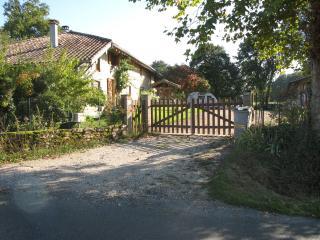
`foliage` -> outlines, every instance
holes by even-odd
[[[15,77],[14,72],[9,64],[6,62],[5,57],[8,41],[8,36],[4,33],[0,31],[0,130],[5,128],[7,122],[11,122],[11,123],[15,122],[15,118],[13,114],[15,110],[15,106],[13,102],[14,87],[15,85],[14,81]],[[10,115],[5,117],[5,116],[6,113]]]
[[[35,91],[35,97],[39,97],[49,104],[53,107],[57,107],[63,111],[72,112],[81,112],[86,105],[97,105],[105,102],[104,95],[100,89],[92,87],[92,79],[86,73],[86,68],[81,66],[78,60],[70,58],[64,53],[56,60],[54,60],[53,56],[49,56],[46,64],[37,66],[38,67],[40,76],[34,82],[34,88],[42,89],[38,92]],[[51,105],[55,101],[56,106]]]
[[[276,62],[274,58],[270,58],[265,60],[260,59],[258,51],[254,48],[254,44],[250,38],[246,38],[240,45],[240,47],[237,58],[240,69],[241,76],[244,80],[246,85],[247,90],[256,90],[261,92],[267,89],[269,92],[274,77],[276,72]]]
[[[163,76],[170,81],[171,81],[180,85],[181,85],[183,93],[188,94],[195,91],[204,92],[208,90],[209,86],[208,81],[198,75],[194,70],[186,65],[176,65],[174,66],[169,68],[167,72]]]
[[[128,87],[130,82],[129,75],[129,71],[134,69],[133,65],[131,65],[127,59],[121,59],[119,64],[116,69],[114,75],[116,82],[116,88],[118,93],[120,93],[120,92]]]
[[[209,82],[211,90],[215,96],[220,97],[233,97],[237,96],[241,93],[243,84],[239,76],[239,71],[235,64],[230,61],[230,57],[228,55],[222,47],[211,44],[204,44],[198,47],[198,48],[192,56],[191,60],[190,65],[193,68]]]
[[[102,91],[91,86],[92,82],[92,78],[85,73],[86,69],[80,65],[78,60],[69,58],[64,52],[58,59],[54,58],[52,52],[50,52],[45,63],[34,64],[26,62],[16,65],[5,64],[5,70],[4,74],[0,76],[3,79],[7,79],[6,97],[2,99],[0,109],[6,116],[7,125],[19,126],[11,123],[19,121],[20,125],[27,121],[31,122],[30,113],[40,112],[43,120],[43,125],[51,125],[52,121],[61,121],[66,118],[68,112],[81,112],[85,106],[90,105],[95,106],[104,104],[105,96]],[[17,130],[17,128],[11,128],[11,130]]]
[[[282,124],[274,127],[252,128],[243,134],[237,142],[238,148],[245,152],[254,156],[256,160],[266,168],[265,173],[253,173],[255,180],[281,194],[288,196],[293,196],[296,194],[310,195],[319,197],[320,187],[320,162],[318,158],[320,151],[320,139],[315,136],[313,132],[307,130],[303,126],[299,125]]]
[[[49,30],[49,24],[46,18],[49,14],[49,9],[48,4],[42,3],[38,0],[27,0],[22,3],[18,0],[8,0],[4,5],[4,15],[6,18],[3,28],[4,31],[8,32],[8,33],[12,39],[19,40],[27,38],[43,36],[47,34]]]
[[[308,58],[312,64],[312,92],[311,111],[313,128],[320,133],[320,93],[320,48],[319,44],[320,34],[320,0],[231,0],[227,1],[221,0],[216,1],[208,0],[190,0],[186,1],[164,0],[146,0],[147,8],[151,9],[157,6],[161,12],[170,8],[176,8],[178,13],[174,16],[179,25],[167,34],[174,35],[177,41],[183,38],[188,38],[190,44],[198,44],[208,43],[215,32],[217,24],[223,24],[226,31],[225,40],[236,40],[245,38],[250,36],[255,48],[259,53],[259,58],[266,59],[273,57],[277,60],[278,69],[288,67],[294,60],[304,64]],[[131,0],[129,1],[136,2],[141,0]]]
[[[280,64],[288,66],[294,58],[294,60],[305,60],[308,55],[307,49],[311,46],[306,36],[310,36],[311,8],[311,4],[318,2],[314,0],[304,0],[300,1],[296,0],[264,0],[258,1],[254,0],[226,1],[195,0],[183,1],[167,0],[169,1],[147,0],[147,8],[151,9],[157,7],[161,11],[174,7],[178,10],[175,18],[179,25],[167,34],[175,36],[177,41],[187,36],[190,44],[197,44],[206,43],[210,41],[218,23],[224,24],[225,28],[227,32],[225,36],[226,40],[235,40],[243,38],[247,36],[251,36],[262,57],[268,58],[276,56]],[[129,0],[135,2],[139,0]],[[193,11],[196,7],[197,11]]]
[[[109,126],[110,124],[107,120],[106,118],[102,117],[98,118],[86,117],[86,121],[81,123],[80,124],[79,128],[104,128]]]
[[[152,88],[151,88],[147,90],[142,90],[140,93],[140,95],[148,95],[152,97],[152,99],[158,99],[156,89]]]
[[[263,179],[269,171],[268,166],[273,163],[271,161],[269,165],[268,159],[262,158],[258,155],[250,153],[239,148],[236,148],[226,157],[221,165],[216,171],[208,185],[210,194],[215,200],[219,200],[233,205],[244,206],[261,210],[265,212],[276,212],[281,214],[307,216],[320,217],[320,198],[311,196],[303,196],[296,194],[290,197],[286,195],[279,194],[271,187],[263,181],[257,182],[256,179],[257,176]],[[276,185],[282,185],[282,182],[277,182]],[[293,181],[291,185],[295,185]]]
[[[113,102],[107,102],[105,106],[104,110],[101,117],[105,119],[110,124],[119,124],[123,123],[125,111],[121,106],[117,105],[116,106],[111,103]]]
[[[151,67],[155,69],[156,71],[160,76],[164,76],[167,71],[169,70],[170,66],[170,65],[161,60],[157,60],[159,61],[154,61],[151,65]]]
[[[296,102],[291,100],[292,99],[288,99],[280,104],[277,104],[276,112],[270,115],[276,122],[280,123],[284,123],[294,125],[304,125],[307,127],[308,123],[309,125],[310,115],[310,111],[311,110],[306,107],[299,106]]]

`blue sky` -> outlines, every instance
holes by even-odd
[[[41,0],[49,5],[50,9],[50,17],[59,20],[61,25],[69,25],[71,30],[93,34],[110,38],[124,48],[140,59],[149,64],[156,60],[164,60],[170,64],[185,63],[185,58],[184,53],[187,47],[185,41],[176,44],[173,38],[165,35],[163,32],[166,28],[170,29],[176,24],[171,17],[174,12],[159,13],[155,10],[151,11],[145,9],[145,4],[140,2],[138,3],[132,3],[127,0]],[[228,53],[232,56],[236,55],[238,44],[228,43],[221,40],[221,37],[217,36],[212,39],[215,44],[223,45]],[[1,16],[0,24],[2,25],[4,21],[3,12],[3,8],[1,7]],[[3,6],[5,0],[0,0],[0,5]],[[218,34],[222,35],[223,30],[221,27]]]

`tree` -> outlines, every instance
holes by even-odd
[[[311,107],[312,125],[315,130],[320,130],[320,19],[320,0],[232,0],[228,1],[220,0],[190,0],[186,1],[166,0],[146,0],[148,9],[158,6],[160,11],[164,11],[169,7],[176,7],[177,11],[175,18],[178,22],[178,26],[168,33],[175,36],[177,41],[184,37],[188,37],[191,44],[205,43],[210,41],[218,23],[224,24],[227,31],[225,38],[228,40],[235,40],[244,38],[250,36],[253,40],[255,47],[259,52],[260,57],[266,59],[275,56],[278,62],[278,67],[288,67],[293,60],[300,61],[310,58],[312,65],[312,96]],[[188,11],[192,8],[198,8],[197,11]],[[135,2],[140,0],[129,0]]]
[[[9,0],[3,5],[4,9],[4,16],[7,18],[2,29],[7,32],[12,39],[19,40],[27,38],[43,36],[47,34],[49,30],[49,23],[46,18],[49,13],[49,9],[48,4],[42,3],[38,0],[28,0],[21,4],[19,0]]]
[[[151,65],[151,67],[155,69],[158,74],[162,76],[167,72],[170,66],[170,65],[161,60],[157,60],[159,61],[154,61]]]
[[[221,46],[216,46],[212,44],[201,44],[192,56],[191,59],[190,66],[193,68],[209,82],[211,90],[216,97],[234,97],[240,94],[242,89],[242,82],[239,76],[239,71],[235,64],[232,63],[229,56]]]
[[[30,116],[30,110],[33,112],[38,111],[46,122],[53,120],[60,121],[70,113],[82,112],[87,105],[96,106],[105,104],[105,96],[101,90],[96,88],[92,87],[92,80],[90,76],[86,74],[86,69],[80,65],[78,60],[67,57],[66,53],[62,54],[58,59],[53,58],[53,52],[50,52],[46,60],[42,63],[37,64],[26,62],[15,65],[5,63],[0,65],[4,71],[0,71],[0,95],[5,96],[0,99],[0,117],[3,116],[1,113],[6,113],[13,116],[21,121]],[[32,104],[30,109],[27,106],[30,99]]]
[[[0,116],[4,116],[4,113],[12,111],[14,107],[13,104],[12,100],[14,85],[14,79],[10,65],[6,62],[5,58],[5,54],[7,46],[8,38],[5,34],[1,32],[0,35]]]
[[[237,58],[240,69],[241,76],[245,82],[247,90],[254,90],[259,93],[260,96],[265,96],[264,101],[267,107],[270,94],[272,82],[274,78],[276,71],[277,71],[276,66],[276,62],[274,58],[264,59],[259,58],[259,54],[256,50],[252,41],[250,38],[246,38],[240,45],[240,47]]]
[[[105,100],[105,96],[101,90],[92,86],[93,80],[86,72],[86,68],[81,66],[79,60],[68,57],[66,53],[63,53],[57,60],[53,56],[53,52],[49,52],[46,62],[35,66],[31,73],[26,73],[33,78],[33,90],[32,97],[37,98],[39,103],[41,103],[41,108],[48,117],[53,110],[59,118],[69,112],[82,112],[87,105],[96,106],[104,104]]]
[[[206,80],[198,75],[193,69],[186,65],[176,65],[174,66],[169,68],[167,72],[164,73],[164,77],[169,80],[182,86],[182,90],[186,95],[192,92],[199,91],[199,92],[203,92],[207,91],[210,87],[207,80]]]

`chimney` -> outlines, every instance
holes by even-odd
[[[70,30],[69,26],[65,25],[61,27],[62,31],[66,33],[70,31]]]
[[[54,48],[58,47],[59,43],[58,42],[58,29],[59,21],[52,19],[53,20],[49,20],[50,28],[50,43],[52,48]]]

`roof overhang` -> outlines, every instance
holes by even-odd
[[[297,83],[306,81],[307,82],[311,80],[311,76],[306,76],[304,77],[298,78],[289,82],[289,86],[292,85],[297,84]]]
[[[122,48],[118,45],[116,43],[112,42],[111,44],[113,49],[114,48],[121,52],[122,54],[131,58],[139,65],[146,69],[155,74],[157,73],[156,70],[147,64],[141,61],[136,57],[132,54],[126,50]]]
[[[180,89],[182,88],[182,86],[166,79],[162,79],[162,80],[156,82],[151,85],[151,86],[155,88],[156,87],[158,87],[162,85],[162,84],[166,84],[175,88]]]

